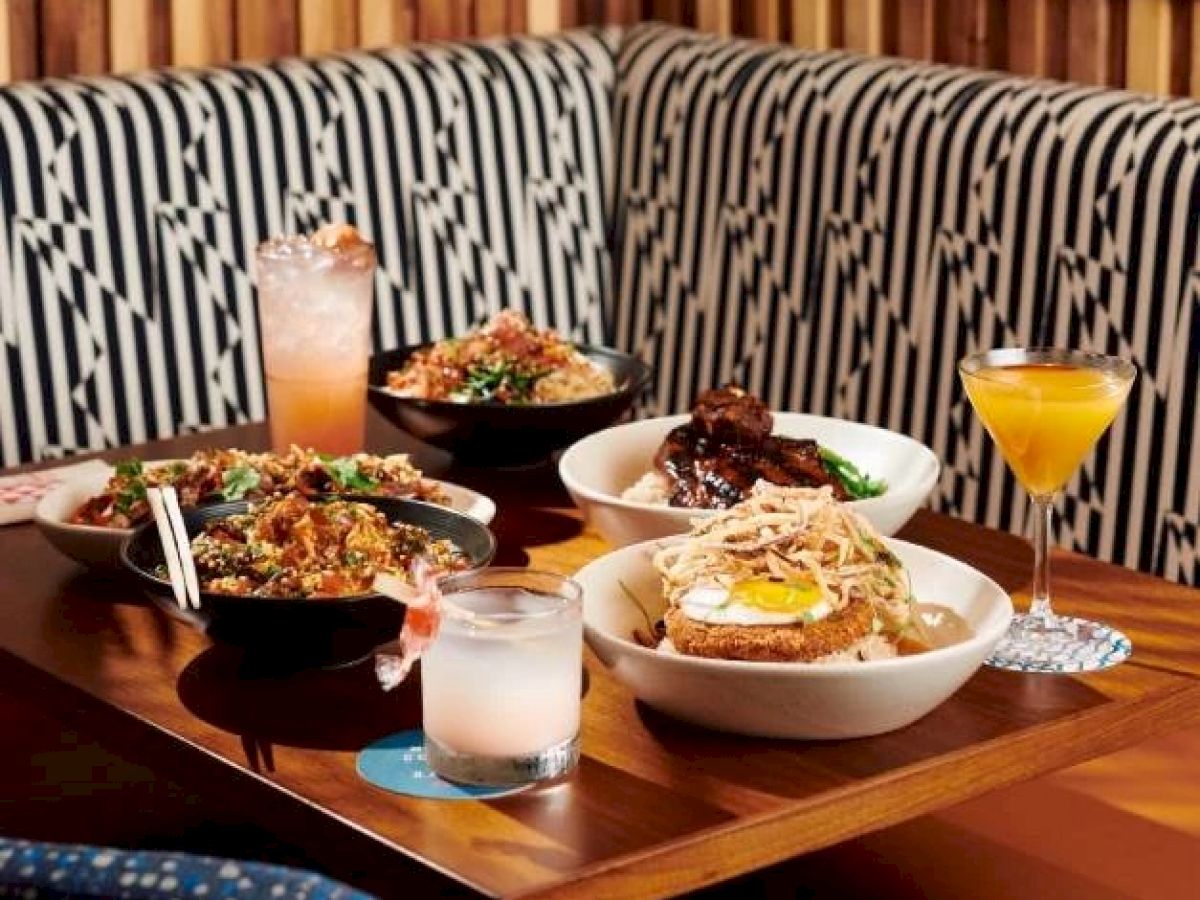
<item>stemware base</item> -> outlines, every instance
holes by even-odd
[[[1015,671],[1065,674],[1095,671],[1111,667],[1125,661],[1132,652],[1131,642],[1122,632],[1105,625],[1080,618],[1023,614],[1014,617],[1007,633],[985,663],[991,667]]]

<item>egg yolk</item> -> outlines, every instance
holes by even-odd
[[[729,598],[731,602],[765,612],[800,614],[812,608],[821,602],[822,596],[818,587],[814,582],[797,581],[781,582],[762,579],[755,579],[735,583],[729,591]]]

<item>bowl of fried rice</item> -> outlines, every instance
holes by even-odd
[[[388,497],[310,496],[293,492],[276,494],[257,501],[237,501],[197,507],[183,512],[200,590],[200,609],[180,610],[174,601],[158,530],[152,521],[137,528],[121,547],[122,562],[164,610],[194,626],[216,642],[241,648],[258,662],[284,668],[335,667],[360,661],[397,636],[404,618],[404,607],[373,589],[377,574],[413,580],[417,564],[436,576],[487,566],[495,551],[495,538],[485,524],[446,507],[418,501]]]

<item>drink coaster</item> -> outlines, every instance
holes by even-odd
[[[427,765],[424,748],[424,735],[422,729],[413,729],[385,737],[362,750],[357,757],[357,771],[362,778],[377,787],[399,794],[422,798],[456,800],[487,799],[502,797],[527,790],[533,785],[505,786],[481,786],[457,784],[440,779]]]

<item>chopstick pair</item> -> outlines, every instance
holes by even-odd
[[[180,608],[185,611],[190,607],[200,609],[198,578],[189,538],[185,527],[176,492],[172,485],[161,488],[147,488],[147,499],[155,521],[160,539],[174,596]]]

